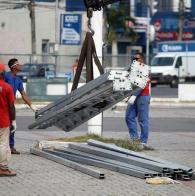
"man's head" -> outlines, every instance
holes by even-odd
[[[1,80],[4,76],[5,69],[5,65],[1,63],[0,64],[0,78]]]
[[[141,63],[144,63],[144,55],[141,53],[137,53],[133,56],[133,60],[135,60]]]
[[[14,58],[13,58],[9,60],[8,65],[11,71],[17,71],[15,72],[21,71],[22,67],[20,63],[19,65],[18,59]]]

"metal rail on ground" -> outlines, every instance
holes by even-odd
[[[140,167],[130,164],[125,163],[118,161],[103,157],[102,157],[95,155],[83,152],[76,150],[75,150],[68,148],[59,148],[61,149],[57,148],[59,149],[55,149],[55,151],[62,152],[75,155],[96,160],[108,163],[115,165],[124,167],[132,169],[150,174],[152,176],[161,176],[161,174],[157,172],[144,168]]]
[[[71,168],[86,174],[99,179],[104,179],[105,177],[104,173],[87,167],[78,163],[65,159],[62,158],[58,156],[56,156],[52,154],[35,148],[31,148],[30,151],[31,154],[34,154],[45,158],[56,162],[60,164],[64,165]]]
[[[70,148],[85,152],[93,154],[99,156],[107,157],[108,158],[126,163],[130,163],[130,164],[134,165],[148,169],[158,172],[173,172],[173,169],[178,169],[176,168],[168,168],[163,164],[155,162],[148,160],[143,159],[136,157],[130,156],[115,152],[104,149],[96,148],[98,147],[89,146],[81,144],[69,144],[69,146]]]
[[[97,160],[92,159],[79,156],[71,154],[66,153],[64,152],[60,152],[52,150],[45,150],[47,149],[43,150],[52,154],[56,155],[69,160],[74,161],[81,163],[90,165],[103,168],[122,173],[127,175],[134,176],[143,179],[153,177],[150,174],[139,171],[135,171],[135,170],[120,166],[115,165],[108,163]]]
[[[122,153],[124,154],[133,156],[142,158],[147,160],[151,160],[156,162],[166,164],[167,166],[168,167],[177,168],[184,171],[185,172],[189,173],[193,171],[193,169],[187,166],[182,165],[177,163],[174,163],[170,161],[165,160],[155,157],[154,157],[137,152],[122,148],[112,144],[107,144],[100,141],[96,141],[96,140],[89,139],[87,143],[88,143],[88,145],[97,147]]]

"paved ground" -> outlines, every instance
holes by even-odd
[[[75,196],[79,195],[88,196],[94,195],[101,196],[170,196],[176,195],[195,196],[195,181],[181,182],[181,184],[161,185],[147,185],[144,180],[137,178],[102,169],[98,169],[105,172],[106,176],[105,180],[99,180],[74,170],[48,160],[29,154],[29,148],[34,146],[37,142],[37,140],[49,139],[59,137],[67,137],[84,134],[83,132],[75,131],[65,133],[62,131],[54,131],[25,131],[21,130],[16,133],[16,139],[17,149],[21,151],[21,155],[12,156],[11,166],[17,170],[17,176],[12,178],[4,177],[0,177],[0,196],[39,196],[37,195],[46,196]],[[186,165],[195,169],[195,132],[184,132],[163,133],[155,132],[150,133],[150,145],[154,147],[156,151],[147,151],[145,153]],[[117,132],[104,131],[104,137],[116,137],[121,138],[128,137],[128,132],[121,130]]]

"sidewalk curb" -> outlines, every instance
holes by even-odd
[[[195,102],[179,101],[179,99],[177,98],[151,98],[151,102],[150,103],[151,107],[195,107]],[[32,104],[36,106],[39,109],[44,107],[53,102],[33,102]],[[16,109],[29,109],[29,106],[25,104],[17,104],[19,103],[15,104]],[[116,104],[118,110],[119,108],[123,109],[127,107],[127,103],[126,103],[123,101],[120,102]]]

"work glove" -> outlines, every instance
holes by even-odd
[[[11,133],[15,133],[17,127],[16,122],[16,120],[12,120],[10,128],[11,132]]]
[[[37,112],[39,110],[35,107],[37,106],[31,105],[30,104],[30,108],[33,112]]]
[[[136,97],[137,96],[133,95],[128,99],[128,103],[132,105],[134,104]]]

